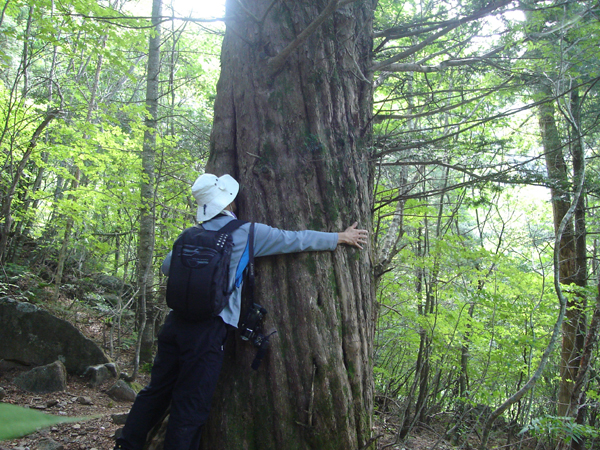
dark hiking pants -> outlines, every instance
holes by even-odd
[[[164,450],[198,450],[202,426],[208,419],[212,397],[223,361],[223,346],[227,332],[226,326],[220,317],[197,323],[184,321],[171,312],[158,336],[158,349],[152,370],[150,384],[138,394],[127,419],[122,436],[117,441],[117,446],[127,450],[142,450],[149,431],[162,417],[170,403],[171,407],[165,440]]]

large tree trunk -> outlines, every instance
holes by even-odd
[[[245,3],[252,11],[243,11],[235,0],[227,3],[227,15],[237,17],[228,26],[222,50],[222,71],[218,86],[208,171],[232,173],[240,182],[239,214],[242,219],[264,222],[285,229],[311,229],[336,232],[355,221],[368,228],[371,224],[372,176],[368,163],[372,93],[370,62],[373,1],[357,2],[338,8],[282,62],[276,57],[336,1],[294,0],[276,2],[268,13],[269,0]],[[370,439],[373,386],[372,374],[373,308],[374,296],[370,253],[341,247],[333,253],[294,255],[266,258],[257,262],[257,298],[268,310],[266,329],[278,329],[264,364],[255,372],[249,369],[255,350],[232,335],[228,343],[225,362],[209,423],[203,434],[204,449],[359,449]],[[267,16],[261,25],[249,13],[258,18]]]

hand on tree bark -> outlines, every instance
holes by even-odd
[[[361,244],[366,244],[368,236],[368,231],[363,229],[358,229],[356,228],[358,224],[356,221],[354,224],[349,227],[343,232],[338,233],[338,244],[345,244],[357,247],[357,248],[362,249]]]

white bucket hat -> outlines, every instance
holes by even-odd
[[[217,215],[222,211],[234,200],[238,193],[239,189],[239,184],[234,178],[227,174],[218,177],[215,175],[205,173],[197,178],[192,187],[192,193],[198,205],[197,216],[197,221],[201,222],[209,220]]]

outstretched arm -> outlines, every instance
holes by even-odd
[[[338,244],[344,244],[354,246],[362,250],[361,244],[366,244],[368,237],[368,231],[366,230],[356,228],[358,224],[356,221],[355,223],[342,232],[338,233]]]

